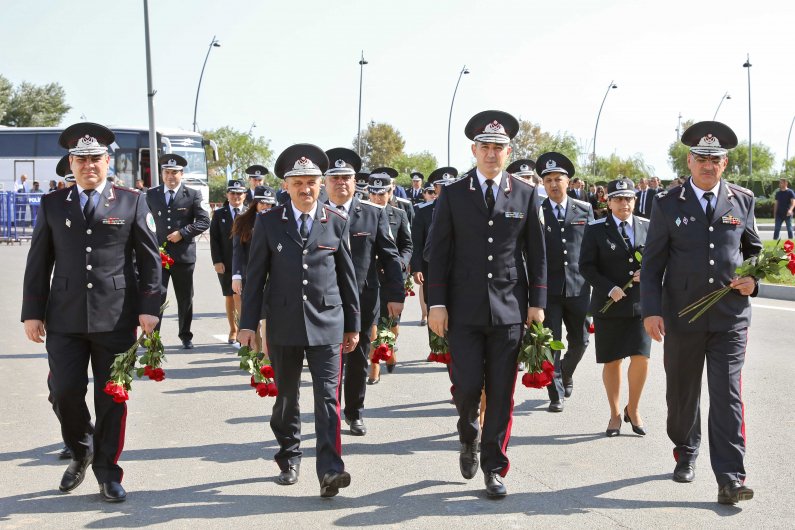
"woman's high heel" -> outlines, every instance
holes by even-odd
[[[613,418],[609,421],[608,426],[605,433],[607,437],[615,437],[619,435],[620,434],[621,424],[621,418],[620,414],[617,416],[619,420],[618,423],[618,428],[610,428],[610,425],[613,420]]]
[[[627,407],[625,407],[624,414],[624,422],[630,423],[632,428],[633,432],[641,436],[646,436],[647,432],[643,426],[639,426],[634,424],[631,419],[628,413]]]

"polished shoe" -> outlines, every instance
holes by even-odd
[[[345,419],[346,423],[350,426],[350,434],[357,436],[364,436],[367,432],[367,430],[362,419],[351,420]]]
[[[735,504],[741,501],[751,500],[754,495],[754,491],[739,481],[733,481],[726,484],[719,489],[718,496],[718,503],[723,504]]]
[[[126,498],[126,492],[119,482],[110,482],[100,483],[99,486],[100,493],[102,500],[112,503],[124,502]]]
[[[674,482],[687,483],[693,482],[695,477],[695,462],[681,461],[676,464],[673,474],[673,478]]]
[[[563,412],[564,409],[563,400],[558,399],[560,400],[557,400],[551,401],[548,407],[548,412]]]
[[[476,441],[472,443],[462,443],[461,445],[459,459],[459,465],[462,476],[466,479],[472,479],[477,473],[479,463],[478,454],[478,445]]]
[[[320,497],[332,497],[337,495],[340,488],[349,487],[351,480],[350,474],[344,471],[340,472],[329,472],[325,474],[321,481],[321,488]]]
[[[61,460],[65,460],[72,459],[72,455],[71,451],[68,447],[64,446],[59,452],[57,457]]]
[[[564,397],[566,398],[570,398],[573,392],[573,379],[571,378],[563,378],[564,393]]]
[[[183,349],[192,349],[195,347],[194,346],[191,340],[184,340],[182,341],[183,345]]]
[[[642,425],[635,425],[631,419],[628,413],[627,407],[625,407],[624,414],[624,422],[628,422],[631,425],[633,432],[641,436],[644,436],[648,433]]]
[[[287,469],[281,471],[277,478],[277,483],[281,485],[292,485],[297,483],[299,476],[300,470],[300,466],[296,464],[290,464]]]
[[[63,492],[69,492],[77,488],[84,480],[88,466],[93,462],[93,452],[80,460],[72,460],[63,475],[59,488]]]
[[[488,472],[485,477],[486,492],[488,497],[493,498],[499,498],[504,497],[508,494],[503,482],[502,477],[498,473]]]
[[[379,383],[380,381],[380,377],[375,379],[368,377],[366,382],[367,382],[368,385],[374,385]]]
[[[620,434],[621,422],[621,417],[620,415],[616,417],[618,420],[618,428],[611,428],[611,424],[613,423],[613,419],[609,420],[608,426],[605,433],[607,437],[615,437]]]

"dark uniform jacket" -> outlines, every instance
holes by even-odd
[[[542,208],[544,215],[544,228],[547,258],[547,280],[549,296],[561,296],[574,297],[587,294],[589,287],[580,273],[579,264],[580,248],[587,223],[594,221],[592,208],[589,203],[569,197],[567,204],[564,223],[561,225],[557,219],[555,207],[547,197],[542,203]]]
[[[451,325],[492,326],[524,323],[526,319],[528,306],[545,308],[547,295],[546,257],[540,207],[535,188],[505,172],[502,173],[500,188],[495,190],[495,207],[490,217],[475,170],[471,170],[465,177],[446,186],[436,201],[429,246],[429,306],[443,305],[448,309]]]
[[[687,324],[692,315],[680,318],[678,312],[696,300],[729,283],[735,275],[735,269],[747,258],[760,252],[763,247],[756,229],[753,194],[749,190],[723,180],[720,186],[712,221],[708,225],[704,211],[692,187],[692,177],[682,185],[656,195],[647,240],[641,276],[642,308],[643,316],[663,316],[667,330],[719,332],[746,328],[750,323],[751,310],[749,298],[732,290],[692,324]]]
[[[393,196],[391,203],[392,207],[397,207],[403,210],[407,217],[410,226],[413,220],[414,212],[414,207],[411,201],[405,198]]]
[[[211,257],[213,264],[218,263],[223,263],[226,271],[231,271],[233,267],[232,259],[233,255],[233,242],[231,236],[233,221],[232,213],[229,206],[226,202],[223,206],[215,210],[210,225],[210,243]],[[243,213],[244,210],[242,206],[238,215]]]
[[[385,208],[387,216],[391,234],[396,243],[398,250],[403,271],[407,271],[410,266],[411,259],[413,251],[413,247],[410,223],[404,210],[388,204]]]
[[[318,205],[306,245],[302,243],[290,201],[286,205],[273,208],[257,217],[250,247],[250,259],[243,296],[240,328],[255,330],[260,320],[263,303],[268,307],[268,343],[281,346],[310,346],[336,344],[342,343],[343,332],[360,332],[359,301],[355,274],[347,237],[347,219],[343,214],[325,205]]]
[[[407,198],[411,201],[413,205],[419,204],[425,201],[422,187],[416,190],[412,187],[407,189]]]
[[[627,248],[611,213],[606,217],[595,221],[587,226],[580,251],[579,264],[581,274],[593,288],[589,312],[597,318],[623,318],[640,316],[640,304],[641,290],[638,282],[624,292],[628,296],[613,304],[605,314],[599,312],[607,301],[609,292],[616,286],[623,288],[641,266],[635,255],[636,250],[641,253],[643,262],[647,259],[643,248],[647,240],[649,221],[639,216],[633,216],[634,248]]]
[[[425,249],[433,217],[433,213],[436,200],[418,204],[415,208],[415,213],[411,228],[413,247],[411,262],[411,270],[414,272],[423,272],[423,275],[427,276],[427,261],[424,256]]]
[[[239,235],[234,235],[232,238],[233,255],[232,262],[232,275],[240,275],[242,279],[246,279],[246,271],[248,260],[251,240],[245,243],[242,242]]]
[[[196,247],[195,238],[208,229],[210,225],[210,217],[201,205],[202,198],[199,191],[188,188],[183,182],[175,194],[173,203],[167,207],[164,185],[159,186],[149,189],[145,196],[156,223],[157,229],[157,237],[159,244],[166,242],[166,236],[176,230],[180,232],[183,239],[177,243],[167,243],[166,252],[178,263],[196,263]]]
[[[649,188],[647,188],[644,201],[645,204],[641,204],[642,193],[640,190],[636,191],[636,198],[635,207],[633,213],[635,215],[639,215],[648,219],[650,219],[654,196],[657,192]],[[642,209],[643,213],[640,213]]]
[[[158,315],[161,295],[161,263],[155,235],[155,225],[144,197],[135,191],[107,183],[95,211],[92,223],[87,227],[80,205],[77,186],[56,191],[43,196],[28,256],[24,280],[22,320],[36,319],[45,321],[48,331],[63,333],[92,333],[135,329],[140,314]]]

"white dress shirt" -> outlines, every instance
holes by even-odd
[[[707,200],[703,197],[706,192],[709,191],[713,192],[713,197],[711,203],[714,212],[716,206],[718,193],[720,188],[720,179],[718,182],[711,190],[702,190],[694,184],[691,177],[690,184],[695,193],[700,204],[706,215]]]

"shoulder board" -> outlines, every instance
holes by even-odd
[[[400,197],[395,196],[394,198],[395,198],[397,202],[403,202],[401,203],[411,204],[411,201],[407,199]]]
[[[649,224],[649,219],[644,218],[640,216],[633,216],[633,219],[641,223],[642,224]]]
[[[137,195],[141,194],[138,190],[131,188],[119,186],[114,184],[112,187],[115,190],[123,191],[131,193]]]
[[[592,206],[588,202],[569,197],[569,200],[581,207],[586,208],[589,206]]]
[[[606,222],[607,218],[605,217],[603,218],[597,219],[589,223],[589,225],[593,225],[602,224]]]
[[[343,219],[347,219],[348,218],[347,214],[344,213],[336,208],[331,207],[330,205],[324,204],[323,206],[328,213],[332,213]]]
[[[531,188],[535,188],[535,186],[530,183],[530,182],[521,178],[513,177],[512,176],[511,182],[514,183],[521,183],[521,184]]]
[[[732,189],[732,191],[738,192],[754,197],[754,195],[752,191],[746,188],[740,186],[736,184],[729,182],[727,182],[728,186]]]
[[[431,202],[425,201],[427,202],[425,202],[420,203],[414,206],[417,208],[424,208],[433,203]]]
[[[372,202],[371,202],[367,200],[359,200],[360,204],[368,205],[371,206],[376,207],[380,209],[382,209],[385,207]]]
[[[661,199],[665,197],[672,191],[678,188],[680,188],[680,186],[678,186],[674,188],[669,190],[664,190],[659,192],[654,195],[657,198]]]

